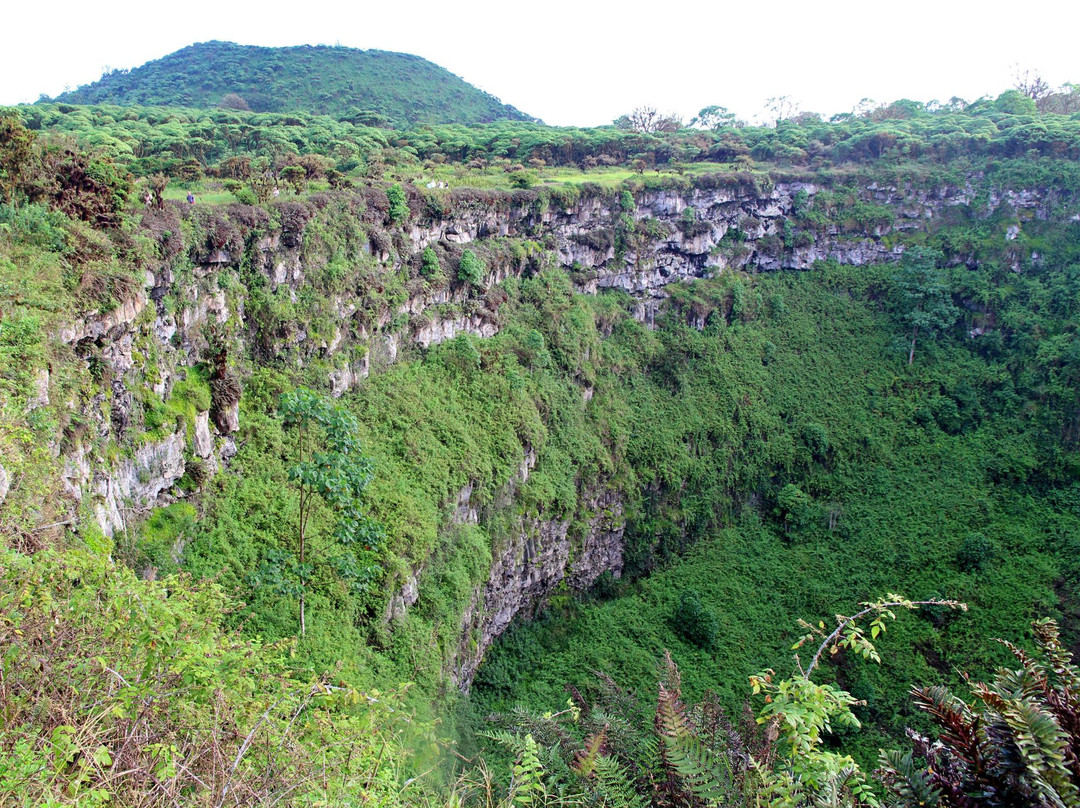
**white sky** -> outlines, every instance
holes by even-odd
[[[557,125],[601,125],[644,103],[688,118],[708,104],[722,104],[748,120],[759,114],[768,98],[787,94],[805,109],[828,115],[848,111],[865,96],[883,103],[905,97],[921,101],[994,96],[1011,85],[1015,65],[1037,69],[1053,86],[1080,79],[1080,5],[1073,0],[1015,2],[828,0],[795,3],[788,0],[684,0],[680,2],[594,2],[590,0],[461,0],[457,2],[358,0],[247,3],[230,0],[123,0],[31,2],[12,0],[0,14],[6,33],[0,53],[0,104],[30,102],[97,79],[106,67],[131,68],[195,42],[215,39],[256,45],[334,44],[413,53],[433,61],[527,113]]]

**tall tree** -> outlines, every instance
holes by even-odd
[[[917,340],[921,335],[932,338],[955,323],[959,316],[959,311],[952,300],[945,270],[938,268],[937,263],[941,255],[938,251],[921,247],[914,247],[905,252],[900,270],[892,277],[900,294],[899,306],[902,320],[910,329],[909,365],[913,363]]]
[[[269,556],[260,571],[260,577],[282,593],[299,599],[301,636],[306,634],[306,605],[317,564],[327,564],[340,579],[361,590],[378,574],[377,551],[383,537],[383,528],[367,514],[363,504],[363,495],[373,476],[373,462],[363,454],[357,434],[358,425],[352,413],[303,388],[281,395],[279,412],[287,428],[297,431],[297,462],[289,469],[288,478],[296,487],[299,495],[298,518],[291,551],[279,551]],[[314,535],[310,528],[310,518],[319,499],[330,507],[336,518],[334,528],[325,535]]]

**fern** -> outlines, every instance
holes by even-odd
[[[655,722],[656,729],[661,736],[671,738],[686,737],[692,733],[692,726],[687,718],[685,709],[680,699],[678,690],[670,690],[661,683],[658,688],[658,695]]]
[[[1008,740],[1015,745],[1032,790],[1043,798],[1047,804],[1062,807],[1067,805],[1074,806],[1080,803],[1080,792],[1070,780],[1070,773],[1065,764],[1065,752],[1068,740],[1053,716],[1028,699],[1008,699],[984,687],[975,687],[975,695],[995,709],[1008,731]]]
[[[607,734],[607,725],[598,732],[585,739],[584,748],[576,753],[572,766],[573,769],[583,776],[587,777],[592,773],[597,759],[602,753]]]
[[[687,788],[694,796],[708,804],[722,804],[730,798],[734,790],[734,781],[729,761],[725,756],[712,754],[697,738],[688,735],[674,738],[664,737],[663,742],[667,749],[667,756],[679,776]]]
[[[513,805],[525,808],[546,804],[546,793],[543,781],[544,770],[539,760],[537,744],[531,735],[525,735],[518,761],[514,766],[511,787],[511,801]]]
[[[594,762],[593,773],[596,790],[601,798],[602,804],[608,808],[647,808],[648,802],[644,796],[636,791],[633,781],[616,759],[606,755],[598,755]]]
[[[904,754],[898,751],[882,751],[879,758],[879,774],[893,792],[901,801],[899,808],[935,808],[940,802],[941,790],[933,785],[931,775],[927,772],[916,767],[913,762],[913,756],[911,752]]]
[[[1021,666],[1017,669],[999,671],[991,684],[970,683],[970,688],[977,701],[971,707],[945,688],[935,687],[913,690],[917,705],[928,713],[939,727],[939,741],[935,743],[912,733],[916,753],[926,759],[926,767],[917,771],[911,763],[912,754],[882,753],[881,768],[890,789],[906,805],[937,804],[969,808],[984,805],[1028,805],[1058,808],[1080,806],[1080,708],[1076,694],[1080,676],[1068,653],[1060,645],[1056,623],[1044,619],[1033,624],[1038,652],[1032,654],[1004,641]]]

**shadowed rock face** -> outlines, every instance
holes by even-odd
[[[623,504],[618,492],[609,489],[584,492],[579,508],[586,517],[586,526],[581,536],[570,533],[571,519],[551,520],[523,518],[495,549],[491,571],[482,589],[477,591],[463,617],[460,645],[450,665],[450,678],[464,691],[468,690],[487,649],[519,613],[531,616],[564,580],[575,591],[587,590],[602,573],[611,572],[617,579],[623,570]]]

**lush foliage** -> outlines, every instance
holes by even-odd
[[[470,85],[444,69],[417,56],[376,50],[367,51],[337,46],[305,46],[270,48],[213,41],[192,45],[131,70],[109,70],[98,81],[61,94],[54,100],[68,104],[113,104],[155,106],[214,107],[262,112],[305,112],[349,118],[372,125],[430,123],[476,124],[504,118],[527,119],[523,114]]]
[[[288,669],[286,649],[221,631],[218,624],[229,603],[215,585],[196,586],[185,576],[150,584],[97,555],[43,552],[31,558],[7,552],[0,556],[0,696],[4,708],[0,731],[0,801],[11,806],[109,805],[130,806],[270,804],[287,799],[293,805],[313,805],[375,797],[387,805],[399,804],[404,742],[420,740],[399,717],[397,697],[392,693],[358,692],[327,679],[297,677]]]
[[[1060,619],[1065,645],[1077,637],[1080,513],[1080,237],[1075,119],[1010,97],[931,109],[905,103],[825,123],[810,116],[767,127],[737,127],[718,107],[702,117],[710,131],[568,130],[521,122],[385,130],[369,116],[43,104],[0,116],[0,529],[9,548],[0,632],[32,639],[5,656],[2,748],[14,762],[0,777],[25,803],[116,801],[140,792],[165,802],[219,803],[241,780],[252,803],[297,791],[295,802],[401,801],[407,753],[373,688],[413,681],[404,705],[492,763],[452,785],[450,800],[491,804],[701,805],[766,793],[791,804],[872,802],[864,777],[880,749],[947,719],[936,780],[914,758],[890,757],[899,796],[980,789],[1068,803],[1070,711],[1060,654],[974,692],[984,706],[961,715],[955,697],[925,690],[917,712],[902,692],[912,682],[959,687],[1010,658],[986,636],[1018,637],[1035,614]],[[596,270],[557,267],[546,219],[600,205],[612,223],[579,243],[621,263],[675,233],[701,234],[707,211],[689,207],[671,224],[642,215],[653,191],[767,194],[779,180],[814,182],[767,238],[751,220],[730,229],[710,259],[808,249],[818,233],[907,251],[900,264],[747,275],[670,285],[652,328],[635,319],[640,302],[620,292],[580,296]],[[601,522],[621,539],[621,581],[607,572],[583,600],[564,587],[535,622],[517,627],[490,652],[465,709],[452,716],[461,670],[482,652],[475,617],[494,559],[542,528],[569,536],[573,561],[587,557],[583,539]],[[895,587],[930,602],[893,628],[881,666],[871,645],[884,624],[791,627],[791,614],[828,614]],[[184,457],[166,509],[126,499],[106,514],[98,468],[136,487],[163,473],[166,447]],[[915,225],[867,189],[871,184],[949,198],[932,222]],[[457,215],[520,220],[516,237],[446,232],[420,251],[409,232],[440,233]],[[790,678],[774,675],[809,633],[829,651]],[[763,724],[730,728],[752,676],[767,702],[754,707]],[[484,720],[524,702],[516,729]],[[1047,188],[1038,211],[1001,202]],[[952,745],[950,732],[985,727],[975,746]],[[961,620],[940,601],[956,598],[973,607]],[[363,778],[337,742],[355,743]],[[177,749],[160,771],[157,743]],[[580,710],[585,731],[559,729]],[[1060,641],[1037,628],[1044,652]],[[622,695],[596,669],[618,675]]]

